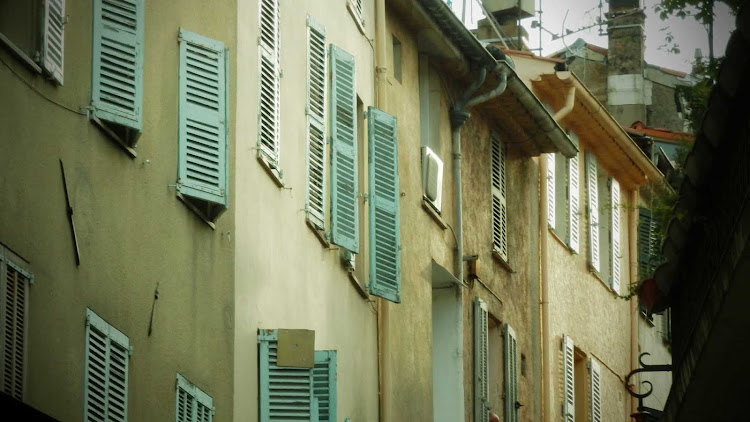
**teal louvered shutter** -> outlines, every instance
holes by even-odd
[[[324,422],[337,422],[337,351],[315,351],[315,355],[313,373],[313,396],[318,399],[318,405],[319,421]]]
[[[506,148],[504,143],[500,139],[497,133],[491,132],[491,180],[492,202],[492,223],[493,251],[499,255],[504,261],[508,262],[507,218],[506,189]]]
[[[369,158],[369,228],[370,276],[369,288],[370,293],[396,303],[400,302],[401,295],[400,242],[399,208],[398,157],[397,118],[373,107],[368,108]]]
[[[128,367],[130,351],[129,340],[126,336],[108,324],[91,310],[87,309],[86,318],[87,327],[86,332],[85,385],[84,422],[113,421],[122,422],[127,421],[128,385]]]
[[[176,422],[211,422],[214,414],[213,401],[211,397],[191,383],[181,375],[177,373],[176,378],[177,391],[176,392]]]
[[[658,230],[656,220],[653,215],[651,210],[641,207],[639,211],[638,251],[639,267],[640,276],[642,279],[652,274],[658,262],[657,256],[659,247],[657,237]]]
[[[259,68],[260,75],[259,86],[259,134],[258,145],[261,156],[268,161],[272,168],[278,168],[280,157],[280,77],[281,73],[280,64],[280,15],[279,0],[259,0],[259,7]]]
[[[331,147],[331,206],[332,242],[354,253],[359,253],[358,188],[357,127],[357,112],[355,85],[355,64],[354,57],[335,45],[330,46],[331,87],[330,112]]]
[[[576,155],[568,160],[568,164],[569,184],[568,188],[569,208],[569,246],[574,252],[578,253],[580,248],[580,239],[579,235],[580,231],[580,195],[579,172],[579,161],[578,152]]]
[[[24,401],[27,327],[28,316],[29,282],[30,278],[25,272],[8,259],[3,257],[3,249],[0,245],[0,298],[0,338],[4,340],[0,345],[0,358],[2,362],[0,376],[0,387],[2,392],[20,401]]]
[[[564,334],[562,341],[563,360],[562,358],[563,368],[563,420],[566,422],[575,422],[575,390],[574,369],[575,361],[573,340],[568,336]]]
[[[226,135],[226,57],[223,43],[180,29],[179,106],[179,122],[178,135],[179,149],[177,190],[182,194],[213,203],[227,205],[227,146]]]
[[[589,235],[589,261],[591,266],[596,272],[600,272],[600,249],[598,195],[598,168],[596,159],[594,155],[590,153],[586,155],[586,172],[588,192]]]
[[[325,28],[308,17],[307,76],[307,178],[306,201],[306,209],[308,221],[319,230],[325,230],[326,153],[325,148],[325,136],[326,132],[325,123],[326,69]]]
[[[45,71],[59,84],[63,85],[64,55],[64,25],[63,21],[65,16],[65,0],[44,0],[43,8],[42,27],[41,64]]]
[[[259,404],[260,422],[281,421],[296,421],[319,422],[318,407],[318,400],[314,396],[313,369],[277,366],[277,353],[278,331],[259,330],[258,340],[259,344]]]
[[[142,0],[94,0],[93,39],[92,100],[93,113],[99,119],[117,124],[138,131],[142,129],[143,60],[144,8]]]
[[[490,408],[489,399],[489,328],[488,321],[489,315],[486,303],[479,298],[475,298],[474,303],[474,422],[484,422],[488,421]]]
[[[619,183],[613,177],[611,180],[611,256],[612,263],[611,274],[611,288],[616,294],[620,294],[621,284],[621,231],[620,188]]]
[[[506,324],[504,336],[504,378],[505,394],[504,405],[505,422],[518,422],[518,414],[516,404],[518,400],[517,345],[517,338],[515,332],[510,325]]]
[[[556,195],[555,191],[556,183],[556,176],[555,172],[556,168],[556,160],[555,153],[546,153],[547,165],[547,199],[548,227],[554,230],[556,226]]]
[[[602,405],[601,382],[601,369],[599,363],[591,357],[589,361],[590,389],[590,402],[591,406],[590,411],[590,422],[602,422]]]

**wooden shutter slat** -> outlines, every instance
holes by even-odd
[[[259,135],[258,140],[259,152],[269,163],[273,168],[278,168],[280,157],[280,14],[279,0],[260,0],[259,5],[259,29],[260,33],[259,48],[260,83],[259,88]]]
[[[590,407],[591,422],[602,422],[602,408],[601,385],[601,371],[600,366],[597,361],[590,357],[589,362],[590,386],[590,397],[591,409]]]
[[[307,96],[307,190],[306,207],[308,220],[319,230],[325,230],[325,203],[326,181],[325,120],[326,77],[325,38],[325,29],[321,26],[308,18],[308,62],[307,77],[308,81]]]
[[[315,365],[313,369],[313,395],[318,401],[318,407],[319,421],[324,422],[337,422],[337,377],[336,372],[337,362],[336,351],[315,351]]]
[[[507,229],[506,177],[506,149],[504,143],[502,143],[497,133],[491,132],[491,169],[492,203],[492,225],[493,249],[501,258],[507,262],[508,258]]]
[[[504,412],[505,416],[504,420],[507,422],[518,422],[518,413],[516,407],[516,403],[518,400],[518,383],[517,360],[517,338],[515,332],[510,325],[505,324],[504,347],[505,356],[504,363],[504,383],[505,387]]]
[[[579,163],[578,154],[568,160],[569,186],[569,219],[570,223],[569,244],[570,248],[575,252],[579,252],[580,244],[579,234],[580,226],[579,199],[580,194],[579,179]]]
[[[87,315],[85,373],[85,391],[84,420],[88,422],[101,421],[127,421],[128,385],[128,370],[130,350],[128,338],[87,308]]]
[[[575,422],[575,396],[574,363],[574,347],[573,340],[568,336],[564,334],[563,339],[563,385],[564,389],[563,418],[566,422]]]
[[[489,401],[489,378],[488,355],[489,351],[488,312],[486,304],[480,298],[475,298],[474,305],[474,422],[484,422],[488,421],[490,408]]]
[[[29,278],[22,274],[9,260],[0,261],[0,285],[3,289],[0,293],[0,312],[2,312],[2,351],[0,355],[3,359],[1,376],[2,382],[2,391],[15,399],[23,401],[24,397],[27,318],[27,307]]]
[[[44,4],[42,24],[42,58],[41,62],[44,69],[58,84],[63,85],[64,53],[64,25],[63,21],[65,14],[65,0],[44,0]]]
[[[598,199],[597,162],[595,156],[589,153],[586,158],[588,197],[589,231],[589,263],[596,272],[600,272],[600,258],[599,253],[600,243],[599,230]]]
[[[615,293],[620,294],[621,286],[621,232],[620,187],[619,183],[613,178],[611,181],[611,202],[612,248],[612,266],[611,273],[612,283],[611,287]]]
[[[555,189],[556,183],[555,177],[556,163],[555,153],[546,153],[547,165],[547,196],[548,218],[548,226],[554,230],[556,226],[556,193]]]

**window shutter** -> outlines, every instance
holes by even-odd
[[[127,414],[128,364],[130,351],[129,340],[126,336],[108,324],[88,308],[86,318],[87,323],[86,336],[85,395],[84,420],[88,422],[109,421],[127,421]]]
[[[600,271],[599,243],[598,198],[597,165],[596,157],[592,154],[586,154],[588,196],[589,232],[589,242],[590,264],[596,272]]]
[[[94,0],[93,40],[92,101],[94,115],[100,119],[140,131],[142,127],[142,100],[144,9],[142,0]]]
[[[505,364],[505,413],[505,422],[518,422],[518,415],[516,405],[518,398],[518,383],[517,360],[517,338],[515,332],[510,325],[506,324],[504,340]]]
[[[63,21],[65,14],[65,0],[44,0],[44,7],[42,23],[42,66],[49,75],[59,84],[63,85],[64,53],[64,25]]]
[[[639,265],[640,277],[644,278],[653,271],[657,263],[658,243],[656,221],[653,217],[651,210],[641,207],[639,211],[638,255],[639,257]]]
[[[491,161],[492,197],[493,249],[501,258],[507,262],[508,258],[507,229],[506,194],[506,147],[501,141],[497,133],[493,132],[491,135]]]
[[[369,158],[369,199],[370,281],[369,286],[371,294],[382,297],[393,302],[399,303],[401,291],[400,266],[399,203],[400,196],[398,178],[397,121],[395,117],[373,107],[368,108]]]
[[[569,230],[569,247],[578,254],[580,246],[579,233],[580,228],[579,197],[580,193],[579,180],[579,163],[578,154],[568,160],[569,186],[569,219],[570,223]]]
[[[555,229],[555,220],[556,216],[555,201],[556,200],[555,189],[556,182],[555,177],[555,153],[546,153],[547,165],[547,195],[548,217],[548,226],[553,229]]]
[[[489,378],[488,357],[489,349],[488,326],[488,312],[486,304],[480,298],[475,298],[474,305],[474,422],[484,422],[488,421],[490,408],[489,399]]]
[[[621,284],[620,280],[621,266],[621,231],[620,222],[621,218],[620,201],[620,187],[618,182],[613,177],[611,180],[611,220],[612,232],[611,236],[612,248],[612,288],[615,293],[620,294]]]
[[[176,422],[211,422],[214,411],[212,398],[187,380],[179,374],[177,374],[176,420]]]
[[[2,342],[0,349],[0,358],[2,358],[2,372],[0,376],[2,383],[2,392],[20,401],[24,399],[27,321],[28,298],[29,278],[10,261],[6,258],[2,258],[2,247],[0,247],[0,288],[0,313],[2,313],[2,324],[0,324],[0,338]]]
[[[602,422],[602,413],[601,390],[601,372],[600,365],[593,358],[589,359],[590,387],[590,396],[591,408],[590,412],[591,418],[591,422]]]
[[[575,422],[575,397],[574,392],[575,388],[574,375],[574,348],[573,341],[568,335],[563,335],[563,340],[562,344],[563,348],[563,369],[564,391],[563,416],[564,421],[569,422]]]
[[[334,44],[330,46],[331,76],[330,122],[331,130],[331,198],[332,242],[355,253],[359,253],[358,188],[357,129],[355,78],[355,64],[354,57]]]
[[[661,318],[661,325],[662,337],[663,341],[667,343],[671,343],[671,309],[667,309],[662,313]]]
[[[260,153],[269,163],[273,167],[278,168],[280,152],[280,12],[278,0],[260,0],[259,25],[260,36],[259,41],[259,64],[260,68],[259,95],[259,139],[258,144]]]
[[[325,230],[325,171],[326,165],[325,142],[325,105],[326,83],[326,68],[325,29],[308,17],[307,82],[308,89],[307,94],[307,189],[306,208],[308,220],[319,230]]]
[[[302,421],[315,422],[319,421],[317,401],[313,395],[313,369],[276,366],[277,352],[278,331],[272,331],[260,330],[259,335],[259,392],[260,422],[279,421]]]
[[[319,421],[324,422],[337,422],[337,375],[336,371],[337,365],[337,355],[336,351],[315,351],[315,365],[313,369],[313,396],[318,399]]]

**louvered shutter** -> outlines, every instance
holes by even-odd
[[[563,379],[564,383],[563,387],[563,419],[567,422],[575,422],[575,401],[574,360],[574,347],[573,340],[568,336],[564,335],[562,344],[563,354]]]
[[[41,64],[44,69],[55,81],[61,85],[63,84],[64,55],[64,25],[63,21],[65,14],[65,0],[44,0],[44,5],[42,21],[42,39]]]
[[[278,0],[259,0],[259,29],[260,33],[259,42],[259,64],[260,68],[259,93],[259,138],[258,145],[260,153],[272,166],[277,168],[279,164],[280,148],[280,11]]]
[[[355,253],[359,253],[358,188],[357,129],[355,78],[355,64],[354,57],[335,45],[331,45],[330,50],[331,83],[330,114],[331,146],[331,206],[332,242]]]
[[[601,379],[601,371],[599,363],[593,359],[589,359],[590,389],[590,401],[591,405],[590,414],[591,415],[590,422],[602,422]]]
[[[140,131],[142,127],[143,55],[144,9],[142,0],[94,0],[92,92],[92,103],[94,115],[100,119]]]
[[[518,399],[518,383],[517,360],[517,338],[515,332],[510,325],[506,324],[505,328],[504,345],[504,351],[505,357],[504,362],[505,394],[505,406],[504,413],[506,422],[518,422],[518,414],[516,406]]]
[[[663,341],[669,343],[671,342],[671,309],[668,309],[662,312],[661,319],[661,331]]]
[[[319,230],[325,230],[325,190],[326,184],[325,121],[326,67],[325,28],[308,18],[307,75],[307,171],[306,208],[308,220]]]
[[[400,266],[399,200],[400,196],[398,180],[397,118],[373,107],[368,108],[369,158],[369,212],[370,278],[369,289],[372,294],[399,304],[401,291]]]
[[[507,227],[506,188],[506,147],[501,141],[497,133],[491,133],[491,161],[492,217],[493,249],[501,258],[507,262],[508,258]]]
[[[555,219],[556,217],[556,199],[555,188],[556,184],[555,175],[555,153],[546,153],[547,165],[547,197],[548,219],[548,226],[553,229],[555,229],[556,223]]]
[[[125,335],[108,324],[91,310],[87,309],[86,320],[87,324],[86,335],[85,390],[84,421],[88,422],[111,421],[127,421],[128,366],[130,353],[129,340]]]
[[[315,362],[313,370],[313,396],[318,399],[318,405],[319,421],[324,422],[337,422],[337,375],[336,371],[337,365],[337,355],[336,351],[315,351]]]
[[[259,334],[259,390],[260,422],[279,421],[302,421],[319,422],[317,399],[313,397],[313,369],[276,366],[277,352],[278,330],[269,331],[261,330]]]
[[[177,192],[199,199],[223,205],[227,203],[226,186],[227,170],[226,117],[226,77],[225,52],[223,43],[180,29],[179,107],[179,127],[178,131],[179,149]]]
[[[599,244],[600,240],[599,235],[598,195],[597,166],[596,158],[591,154],[587,154],[586,157],[588,196],[589,232],[589,256],[590,264],[596,272],[600,272],[600,267]]]
[[[579,177],[579,164],[578,153],[573,157],[568,159],[569,187],[569,219],[570,223],[569,228],[569,247],[578,254],[580,246],[579,232],[580,228],[579,197],[580,196]]]
[[[480,298],[475,298],[474,305],[474,422],[484,422],[488,421],[490,408],[489,399],[489,375],[488,356],[489,352],[488,321],[488,312],[486,304]]]
[[[0,340],[3,344],[0,348],[0,358],[2,362],[2,373],[0,377],[2,381],[2,392],[20,401],[24,399],[27,321],[29,277],[23,271],[6,258],[2,258],[2,247],[0,247],[0,288],[0,313],[2,320],[0,327]]]
[[[639,211],[638,253],[639,259],[639,265],[640,277],[643,278],[652,273],[658,261],[656,257],[658,246],[656,220],[653,218],[652,211],[646,208],[641,207]]]
[[[621,228],[620,224],[621,220],[620,199],[620,187],[618,182],[613,178],[611,181],[611,224],[612,228],[611,237],[612,249],[611,247],[612,259],[611,287],[615,293],[620,294],[621,282]]]
[[[181,375],[177,373],[176,378],[177,389],[176,398],[176,422],[211,422],[214,411],[213,406],[213,401],[211,397],[191,383]]]

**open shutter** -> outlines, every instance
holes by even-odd
[[[573,340],[565,334],[562,341],[563,359],[563,373],[564,389],[563,416],[563,420],[566,422],[575,422],[575,397],[574,393],[575,389],[574,374],[574,347]]]
[[[331,128],[331,200],[332,242],[355,253],[359,253],[358,188],[357,129],[355,78],[355,64],[354,57],[334,44],[330,46],[331,76],[330,122]]]
[[[319,422],[337,422],[337,376],[336,372],[337,364],[337,355],[336,351],[315,351],[315,361],[313,371],[313,396],[318,399]]]
[[[579,198],[580,194],[579,179],[579,164],[578,153],[573,157],[568,159],[569,187],[569,219],[570,223],[569,228],[569,247],[578,254],[580,246],[579,234],[580,228]]]
[[[325,29],[308,17],[307,76],[307,172],[306,207],[307,217],[314,227],[320,230],[325,230],[325,173],[326,165],[325,142],[325,105],[326,83],[326,66]]]
[[[400,267],[399,204],[400,196],[398,178],[397,122],[395,117],[373,107],[368,108],[369,158],[369,180],[370,268],[370,280],[369,287],[371,294],[382,297],[393,302],[399,303],[401,290]]]
[[[488,421],[490,408],[489,399],[489,377],[488,356],[489,352],[488,321],[488,310],[485,302],[478,298],[475,298],[474,305],[474,422],[484,422]]]
[[[556,208],[555,210],[556,201],[555,186],[556,186],[555,173],[555,153],[546,153],[547,165],[547,196],[548,218],[548,227],[555,229]]]
[[[278,168],[280,152],[280,12],[278,0],[259,0],[259,29],[260,33],[259,42],[259,76],[259,136],[258,145],[261,156],[265,158],[273,168]]]
[[[192,384],[179,374],[177,373],[176,422],[211,422],[214,413],[213,406],[213,402],[211,397]]]
[[[2,383],[2,392],[20,401],[24,400],[26,343],[28,296],[29,278],[10,261],[0,256],[0,287],[0,313],[2,320],[0,327],[0,340],[3,344],[0,348],[0,357],[2,361],[2,372],[0,376]],[[0,247],[0,255],[2,254],[2,247]]]
[[[278,330],[269,331],[261,330],[258,337],[259,345],[259,392],[260,422],[279,421],[300,421],[319,422],[317,403],[313,395],[313,369],[276,366],[277,352]]]
[[[639,261],[639,270],[641,279],[652,273],[655,267],[658,262],[657,253],[659,247],[657,237],[657,230],[656,221],[653,217],[651,210],[641,207],[639,211],[638,253]]]
[[[84,420],[88,422],[111,421],[127,421],[127,413],[128,367],[130,351],[128,338],[87,308],[86,320],[87,324],[86,335],[85,392]]]
[[[591,406],[590,413],[591,417],[590,422],[602,422],[602,412],[601,389],[601,371],[599,363],[593,359],[589,359],[590,389],[590,400]]]
[[[506,147],[501,141],[497,133],[491,132],[491,161],[492,217],[493,249],[501,258],[507,262],[508,258],[507,229],[506,192]]]
[[[142,127],[143,60],[144,9],[142,0],[94,0],[92,92],[93,113],[97,118],[140,131]]]
[[[611,237],[612,246],[611,250],[612,256],[612,262],[611,287],[615,293],[620,294],[621,284],[621,229],[620,191],[620,187],[618,182],[613,177],[611,180],[611,224],[612,228]]]
[[[518,422],[518,414],[516,406],[518,399],[518,383],[517,360],[517,338],[515,332],[510,325],[506,324],[505,328],[504,345],[504,350],[505,358],[504,362],[505,394],[505,406],[504,410],[505,418],[505,422]]]
[[[64,25],[63,21],[65,14],[65,0],[44,0],[44,5],[42,23],[42,57],[41,64],[45,71],[59,84],[63,85],[64,53]]]
[[[601,271],[600,270],[599,241],[600,243],[599,232],[598,197],[597,164],[595,156],[591,154],[587,154],[586,159],[588,194],[589,233],[589,259],[591,267],[597,272]]]

